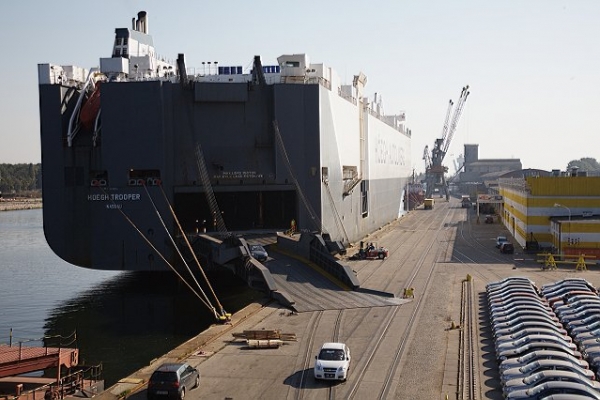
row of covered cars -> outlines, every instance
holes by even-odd
[[[487,285],[486,290],[495,349],[499,364],[500,378],[504,397],[508,399],[542,399],[546,400],[567,399],[600,399],[600,385],[597,372],[600,365],[600,298],[594,286],[583,279],[575,278],[567,279],[539,288],[527,277],[511,277]]]

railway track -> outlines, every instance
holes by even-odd
[[[262,318],[250,324],[250,329],[277,328],[297,334],[298,342],[283,346],[279,350],[250,351],[228,346],[220,357],[199,362],[205,384],[199,391],[190,393],[190,398],[206,396],[213,398],[334,399],[397,399],[428,400],[438,398],[458,399],[499,399],[495,356],[490,352],[486,317],[481,311],[485,284],[516,274],[530,276],[541,284],[563,278],[566,271],[541,271],[536,266],[499,253],[493,244],[501,226],[476,225],[459,205],[441,203],[432,211],[418,211],[404,218],[401,224],[388,227],[373,237],[373,241],[390,249],[390,257],[384,260],[356,261],[351,264],[363,287],[389,292],[400,298],[405,287],[414,287],[416,296],[403,305],[391,304],[378,306],[357,304],[297,313],[291,317],[286,313],[261,311]],[[312,369],[315,355],[322,343],[328,341],[345,342],[351,349],[352,358],[348,379],[344,382],[314,381]],[[295,296],[304,296],[316,307],[320,301],[331,300],[323,287],[317,286],[308,290],[298,287]],[[461,329],[450,329],[450,321],[458,321]],[[283,262],[282,268],[296,268],[292,262]],[[232,375],[237,378],[228,385],[223,384]],[[585,276],[592,276],[592,272],[580,272]]]
[[[479,336],[477,326],[477,310],[475,298],[475,292],[472,279],[467,278],[463,281],[462,288],[461,314],[460,321],[459,361],[458,398],[462,400],[477,400],[482,397],[479,391],[479,378],[480,374],[479,363],[479,356],[477,340]]]

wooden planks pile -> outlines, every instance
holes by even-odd
[[[246,339],[248,346],[254,348],[277,348],[282,345],[286,341],[296,341],[297,339],[295,334],[291,333],[283,333],[279,330],[246,330],[242,332],[232,333],[235,339]]]

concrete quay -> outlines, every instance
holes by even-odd
[[[42,208],[42,198],[32,199],[22,199],[0,198],[0,211],[13,211],[20,210],[37,209]]]
[[[461,209],[459,201],[437,202],[435,210],[416,210],[365,239],[390,248],[390,257],[385,260],[348,261],[364,288],[395,293],[398,299],[407,282],[415,288],[416,298],[386,306],[368,307],[348,304],[296,313],[267,300],[250,305],[233,315],[230,325],[215,325],[99,394],[96,398],[111,400],[118,398],[145,399],[147,379],[161,362],[186,361],[200,370],[201,386],[186,393],[186,399],[256,399],[369,398],[427,400],[438,399],[456,399],[459,391],[460,329],[451,329],[460,319],[463,283],[468,274],[472,277],[476,296],[479,370],[476,378],[480,399],[502,399],[485,310],[484,292],[486,284],[510,276],[528,276],[540,285],[573,276],[583,277],[598,287],[600,280],[593,271],[575,271],[574,267],[564,266],[552,271],[542,271],[534,256],[526,255],[519,248],[514,255],[500,254],[495,247],[495,239],[498,234],[511,235],[501,224],[479,224],[473,210]],[[321,343],[335,340],[346,342],[353,353],[348,381],[339,383],[315,381],[312,376],[314,357]],[[279,348],[265,349],[250,348],[245,341],[236,338],[233,333],[262,329],[295,334],[297,341],[284,342]],[[290,270],[305,268],[299,260],[285,259],[282,265]],[[306,300],[310,301],[315,294],[306,282]],[[284,256],[273,251],[274,263]]]

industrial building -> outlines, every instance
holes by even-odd
[[[459,194],[469,194],[473,200],[479,194],[489,192],[489,187],[494,187],[497,183],[498,179],[506,174],[522,170],[522,164],[520,159],[479,159],[479,144],[464,144],[464,158],[462,166],[458,175],[458,180],[453,183],[458,187]]]
[[[522,247],[533,252],[546,251],[565,256],[595,256],[600,263],[600,176],[594,176],[586,171],[580,171],[576,168],[566,172],[558,170],[548,171],[537,169],[522,169],[521,159],[479,159],[478,144],[464,144],[464,161],[455,186],[460,194],[469,194],[473,200],[477,198],[477,214],[490,212],[495,213]]]
[[[575,170],[565,173],[555,170],[547,176],[528,174],[517,177],[519,171],[514,171],[513,176],[499,178],[497,189],[492,190],[499,200],[497,212],[501,220],[522,247],[532,250],[550,250],[557,254],[574,256],[582,254],[593,256],[600,260],[600,176],[590,176],[586,173]]]

